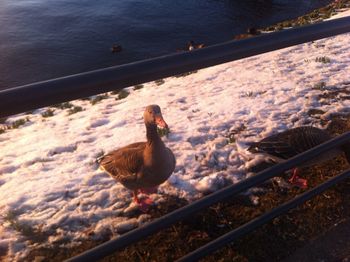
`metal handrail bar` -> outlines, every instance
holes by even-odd
[[[120,90],[123,88],[199,69],[252,56],[279,49],[348,32],[350,31],[350,17],[345,17],[296,28],[288,29],[238,41],[231,41],[188,52],[179,53],[122,65],[92,71],[31,84],[0,91],[0,118],[59,103],[114,90]]]
[[[236,240],[240,237],[244,236],[261,226],[267,223],[277,217],[288,212],[290,209],[294,208],[321,193],[329,188],[334,185],[350,177],[350,169],[349,169],[332,178],[312,189],[279,206],[264,214],[229,232],[218,238],[208,243],[180,258],[177,262],[189,262],[196,261],[214,252],[220,248]]]
[[[292,158],[285,162],[278,164],[244,180],[215,192],[192,203],[165,215],[147,224],[122,235],[115,239],[110,240],[102,244],[80,254],[67,260],[71,262],[98,260],[113,253],[118,250],[123,248],[167,227],[201,210],[239,193],[251,187],[256,186],[269,179],[280,174],[285,171],[302,164],[314,158],[323,153],[340,146],[346,142],[350,141],[350,132],[347,132],[339,136],[302,153]]]

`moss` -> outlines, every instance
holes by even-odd
[[[116,95],[121,91],[119,90],[114,90],[109,93],[112,95]]]
[[[320,115],[324,114],[325,113],[324,111],[319,109],[313,108],[314,109],[309,109],[307,113],[309,116]]]
[[[133,89],[136,90],[142,89],[144,86],[143,84],[137,84],[139,85],[135,85]]]
[[[13,229],[20,233],[24,236],[29,237],[33,237],[31,236],[35,235],[35,230],[29,225],[18,221],[18,217],[19,213],[16,211],[11,210],[7,212],[4,217],[3,216],[4,221],[8,222]]]
[[[90,103],[93,105],[94,105],[103,100],[108,98],[108,95],[106,94],[102,94],[104,95],[100,95],[94,96],[94,97],[90,99]]]
[[[117,100],[120,100],[126,98],[130,93],[126,90],[122,89],[124,90],[121,90],[118,94]]]
[[[14,129],[16,129],[23,125],[30,120],[28,119],[30,118],[22,118],[24,119],[19,119],[12,122],[9,126],[9,128]]]
[[[313,87],[313,89],[317,90],[321,90],[322,91],[326,89],[326,83],[324,82],[320,82],[316,83]]]
[[[176,78],[183,77],[193,74],[199,72],[197,70],[193,70],[193,71],[186,72],[181,74],[175,75]]]
[[[69,115],[71,115],[84,110],[83,109],[81,106],[74,106],[74,107],[69,109],[68,112]]]
[[[68,109],[73,107],[74,105],[72,103],[68,102],[65,102],[63,103],[58,104],[51,106],[59,109]]]
[[[315,60],[316,62],[325,63],[330,63],[331,62],[330,58],[326,57],[327,56],[324,56],[320,57],[316,57]]]
[[[90,101],[90,97],[83,97],[85,98],[80,98],[81,101]]]
[[[96,155],[96,159],[97,159],[101,157],[105,154],[104,151],[105,150],[100,150]]]
[[[157,127],[157,132],[160,137],[166,136],[167,138],[170,132],[170,129],[168,128],[161,128]]]
[[[154,81],[157,86],[159,86],[165,83],[164,79],[159,79],[155,81]]]
[[[42,117],[47,118],[48,117],[52,117],[54,114],[54,110],[50,109],[48,109],[40,115],[42,115]]]

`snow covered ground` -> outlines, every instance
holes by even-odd
[[[133,204],[130,192],[99,169],[94,160],[101,154],[133,142],[145,140],[145,130],[142,117],[145,106],[149,104],[160,104],[165,121],[169,124],[171,133],[163,141],[172,149],[178,161],[174,174],[160,188],[158,195],[151,195],[157,202],[162,201],[162,195],[174,195],[192,200],[205,193],[214,191],[226,185],[228,181],[236,182],[247,177],[247,167],[256,160],[244,150],[244,142],[257,140],[267,135],[293,127],[304,125],[322,126],[332,114],[350,113],[350,33],[300,45],[201,70],[188,76],[167,78],[163,84],[154,82],[145,84],[142,89],[136,90],[129,88],[130,94],[126,99],[116,99],[117,95],[113,95],[93,105],[87,100],[78,100],[70,102],[84,110],[70,115],[67,109],[53,108],[53,117],[42,117],[47,108],[9,118],[4,125],[9,125],[19,119],[27,119],[25,124],[0,134],[0,256],[6,254],[13,259],[24,258],[29,249],[44,245],[77,243],[88,238],[98,238],[110,231],[116,236],[141,224],[150,219],[148,215],[134,212],[137,207]],[[325,95],[336,91],[337,95]],[[348,10],[341,16],[350,15]]]

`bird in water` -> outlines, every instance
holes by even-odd
[[[267,156],[276,162],[282,162],[312,148],[329,140],[332,138],[329,133],[325,130],[309,126],[303,126],[301,127],[293,128],[267,137],[258,142],[251,143],[248,150],[253,153],[260,153]],[[301,167],[310,166],[330,159],[342,153],[344,153],[349,164],[350,162],[350,142],[349,142],[339,148],[335,148],[328,152],[324,153],[300,166]],[[288,182],[301,188],[307,188],[307,180],[303,179],[298,176],[298,167],[292,169],[293,173]]]
[[[100,168],[104,170],[125,187],[133,191],[133,199],[139,206],[142,211],[146,212],[153,201],[149,198],[148,194],[156,193],[159,185],[166,181],[173,172],[175,168],[176,161],[173,152],[167,147],[161,139],[157,131],[157,127],[168,129],[168,125],[164,120],[159,105],[150,105],[146,107],[143,116],[146,129],[146,136],[147,140],[144,142],[137,142],[115,150],[99,158],[98,161]],[[146,198],[138,198],[139,193],[147,194]]]
[[[196,43],[192,40],[188,42],[187,45],[186,49],[189,51],[191,51],[195,49],[200,49],[204,47],[204,44],[198,44]]]
[[[111,50],[112,54],[113,53],[121,52],[122,50],[122,46],[121,45],[113,44],[113,45],[110,50]]]

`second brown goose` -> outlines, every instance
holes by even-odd
[[[164,128],[169,128],[162,116],[160,107],[157,105],[148,105],[144,112],[144,121],[146,128],[146,135],[147,141],[134,143],[113,151],[105,155],[98,159],[101,168],[111,175],[115,179],[127,188],[133,191],[134,200],[140,207],[143,212],[147,211],[150,204],[152,204],[152,200],[148,197],[145,199],[140,199],[137,193],[153,193],[157,191],[158,186],[167,180],[174,170],[176,161],[173,153],[163,142],[159,136],[157,130],[157,126]]]
[[[248,150],[253,153],[261,153],[267,155],[277,162],[284,161],[331,139],[331,136],[325,130],[309,126],[303,126],[284,131],[267,137],[258,142],[251,143]],[[350,163],[350,142],[341,147],[340,149],[334,149],[321,155],[318,157],[302,165],[303,166],[309,166],[330,159],[343,152],[344,152],[348,162]],[[307,188],[307,180],[298,177],[298,169],[294,167],[292,176],[289,180],[290,183],[302,188]]]

